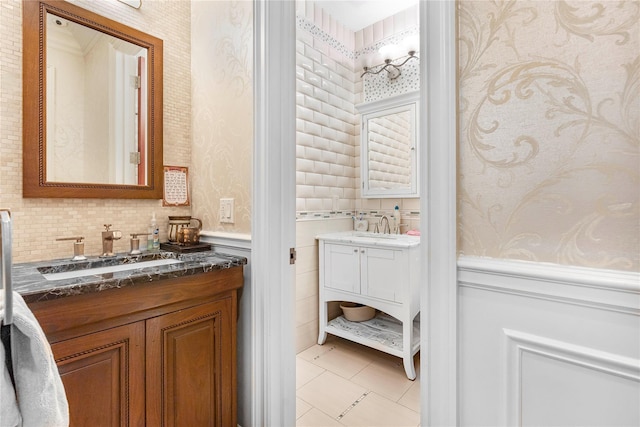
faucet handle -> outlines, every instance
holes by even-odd
[[[130,236],[133,239],[137,239],[138,235],[139,236],[151,235],[153,233],[131,233]]]
[[[400,223],[396,225],[396,230],[395,234],[400,234],[401,227],[406,227],[410,224],[404,223]]]
[[[105,228],[105,231],[110,231],[110,226],[111,228],[112,224],[103,224]]]
[[[56,238],[56,241],[61,241],[76,240],[77,243],[81,243],[84,239],[84,237],[82,236],[75,236],[73,237],[68,237]]]
[[[84,254],[84,236],[75,236],[73,237],[69,237],[57,238],[56,241],[60,241],[75,240],[74,245],[74,257],[71,259],[75,261],[86,260],[86,256]]]

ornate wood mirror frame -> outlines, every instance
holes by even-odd
[[[163,47],[162,40],[61,0],[23,0],[23,46],[24,50],[23,67],[23,197],[58,198],[115,198],[138,199],[161,199],[163,195]],[[147,140],[147,154],[144,160],[146,166],[144,184],[138,185],[100,184],[77,182],[55,182],[47,181],[46,148],[47,150],[46,84],[47,67],[46,60],[46,19],[48,12],[67,20],[137,45],[147,49]],[[75,165],[69,164],[69,169]]]

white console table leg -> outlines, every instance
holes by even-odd
[[[319,305],[319,329],[318,344],[322,346],[325,342],[327,337],[326,326],[328,321],[327,310],[327,302],[321,301]]]
[[[403,363],[406,375],[411,380],[415,380],[416,376],[415,368],[412,353],[413,331],[413,323],[411,319],[407,320],[406,319],[402,322],[403,328]]]

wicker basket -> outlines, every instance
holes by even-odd
[[[356,322],[360,322],[372,319],[375,315],[375,309],[371,307],[365,305],[349,302],[342,302],[340,306],[343,312],[345,318],[350,321]]]

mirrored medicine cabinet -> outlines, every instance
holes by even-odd
[[[23,5],[23,197],[84,198],[123,198],[162,199],[163,133],[163,45],[162,40],[67,2],[59,0],[24,0]]]
[[[362,115],[361,120],[360,154],[361,162],[361,193],[363,198],[412,198],[419,197],[418,178],[418,156],[419,152],[418,135],[418,111],[419,91],[416,91],[376,101],[357,105],[356,109]]]

